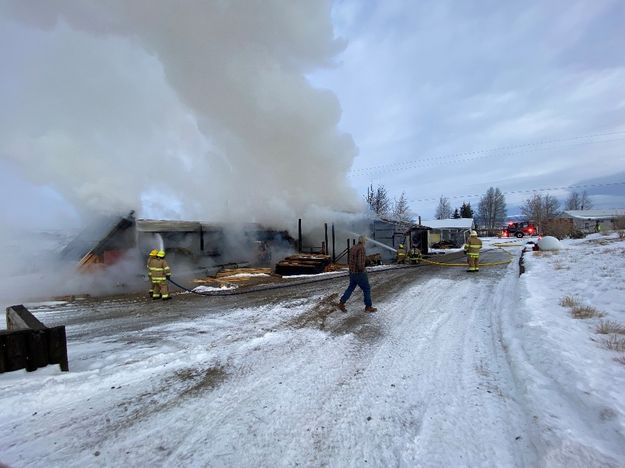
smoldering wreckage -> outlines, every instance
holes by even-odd
[[[365,231],[369,241],[367,265],[377,265],[395,261],[399,247],[423,255],[428,255],[428,228],[423,226],[401,227],[392,222],[363,220],[340,226],[326,223],[321,226],[309,227],[304,235],[302,219],[298,219],[298,231],[295,238],[287,230],[278,230],[255,223],[239,224],[211,224],[195,221],[178,221],[137,219],[132,211],[128,216],[105,219],[85,230],[66,246],[61,253],[63,260],[77,263],[79,271],[86,274],[114,266],[122,259],[133,253],[144,265],[151,250],[164,252],[171,270],[175,275],[199,284],[216,283],[223,284],[224,273],[237,272],[240,278],[252,278],[260,272],[278,277],[321,273],[344,269],[349,252],[360,232]]]
[[[135,294],[143,290],[155,299],[169,299],[180,292],[204,295],[226,295],[294,286],[311,281],[310,275],[337,272],[315,278],[315,282],[346,275],[349,253],[361,232],[367,233],[367,266],[397,263],[399,268],[406,268],[408,264],[419,264],[430,256],[429,246],[439,239],[430,227],[421,225],[407,226],[379,219],[373,220],[365,218],[342,225],[324,223],[320,226],[307,226],[304,232],[302,218],[297,221],[297,234],[253,223],[243,224],[212,224],[195,221],[156,220],[136,218],[133,211],[125,216],[108,217],[88,227],[67,244],[60,252],[61,261],[73,265],[80,275],[94,275],[115,269],[121,264],[133,263],[132,274],[115,275],[119,287],[118,294]],[[31,371],[49,364],[59,364],[64,371],[68,370],[65,326],[49,328],[37,319],[22,304],[7,308],[7,330],[0,332],[0,373],[26,368]],[[469,235],[468,231],[457,234],[461,243]],[[309,277],[296,282],[293,277]]]

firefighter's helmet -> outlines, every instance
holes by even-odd
[[[156,249],[154,249],[150,251],[149,256],[150,257],[156,257],[158,253],[158,250]]]
[[[165,256],[165,252],[164,250],[160,250],[159,252],[158,250],[157,256],[160,258],[164,258]]]
[[[477,237],[477,232],[475,230],[471,230],[470,235],[472,237]]]

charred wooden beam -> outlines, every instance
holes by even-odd
[[[336,260],[335,241],[335,227],[333,223],[332,226],[332,262],[334,263]]]
[[[59,364],[62,371],[69,371],[68,364],[67,347],[65,327],[61,326],[49,328],[37,319],[22,305],[17,305],[6,308],[7,330],[0,331],[0,373],[13,371],[25,368],[29,372],[51,364]]]
[[[35,317],[22,305],[14,305],[6,309],[7,330],[9,331],[26,329],[41,330],[47,327]]]
[[[324,227],[325,235],[324,241],[325,241],[323,249],[325,251],[322,253],[326,254],[329,254],[328,233],[328,224],[326,223],[324,223]]]

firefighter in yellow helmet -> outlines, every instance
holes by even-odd
[[[479,271],[479,258],[480,252],[482,245],[482,241],[477,237],[477,233],[474,229],[470,232],[470,236],[464,246],[464,250],[467,256],[468,269],[466,270],[469,272],[475,272]]]
[[[154,249],[149,252],[149,254],[147,263],[148,277],[150,282],[149,297],[153,297],[154,292],[155,288],[155,283],[152,277],[151,267],[153,267],[153,260],[156,260],[158,252],[158,249]]]
[[[168,289],[167,280],[171,275],[171,270],[165,258],[165,251],[161,250],[157,252],[156,257],[150,257],[148,264],[149,273],[153,286],[153,290],[152,299],[158,299],[169,300],[171,297]]]
[[[406,254],[405,245],[402,243],[400,243],[396,253],[396,263],[399,264],[404,264],[406,259]]]

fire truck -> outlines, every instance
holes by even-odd
[[[513,237],[522,238],[525,236],[532,236],[536,235],[536,229],[533,223],[529,222],[509,222],[507,226],[502,230],[502,237]]]

